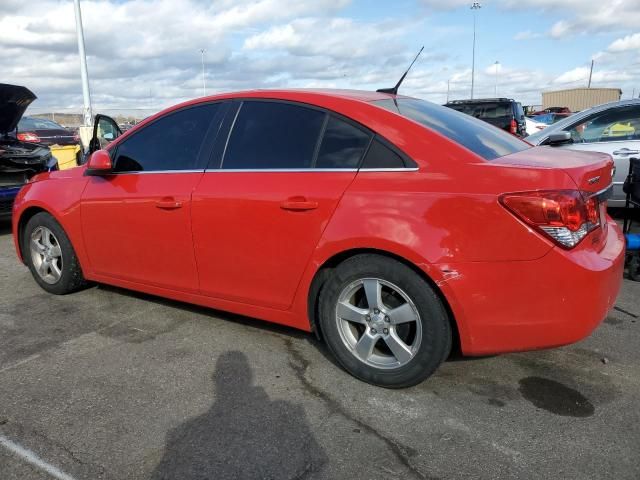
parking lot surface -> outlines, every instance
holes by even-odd
[[[310,335],[257,321],[101,285],[69,296],[49,296],[37,286],[27,269],[16,260],[8,224],[0,226],[0,479],[28,479],[344,479],[634,479],[640,476],[640,284],[626,280],[615,310],[589,339],[572,346],[551,350],[474,359],[450,358],[432,378],[414,388],[393,391],[374,387],[352,378],[332,362],[323,344]]]

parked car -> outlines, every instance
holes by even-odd
[[[541,113],[543,114],[538,114],[530,116],[529,118],[534,121],[547,125],[551,125],[560,121],[572,115],[571,114],[565,113]]]
[[[540,131],[547,127],[547,125],[546,124],[535,121],[527,117],[525,117],[526,131],[527,135],[531,135]]]
[[[26,116],[19,121],[17,135],[18,139],[25,142],[38,143],[49,146],[56,145],[77,145],[80,140],[78,134],[69,130],[52,120],[41,118]]]
[[[527,136],[524,111],[522,105],[512,99],[502,98],[487,98],[489,99],[457,100],[448,102],[445,106],[482,120],[515,135],[522,137]]]
[[[541,115],[547,113],[557,113],[570,115],[573,112],[567,107],[550,107],[543,110],[535,111],[530,113],[531,116],[537,115]]]
[[[25,110],[37,97],[25,87],[5,84],[0,84],[0,218],[5,218],[11,215],[14,199],[21,187],[37,173],[57,168],[57,162],[52,156],[48,147],[18,140],[15,135],[16,127]]]
[[[469,356],[552,347],[578,341],[598,326],[614,303],[622,281],[624,242],[619,226],[605,214],[604,190],[611,184],[612,161],[608,155],[536,147],[470,116],[422,100],[376,92],[329,90],[288,90],[231,93],[194,100],[163,111],[113,139],[100,151],[100,131],[113,136],[115,121],[98,116],[88,164],[71,170],[39,174],[19,193],[12,226],[17,251],[42,289],[58,295],[81,289],[88,281],[105,283],[250,316],[318,333],[344,369],[362,380],[387,387],[406,387],[427,378],[447,357],[453,345]]]
[[[640,98],[609,103],[598,106],[582,111],[551,126],[542,131],[527,138],[533,145],[553,145],[562,149],[603,152],[612,156],[615,163],[614,189],[613,194],[608,203],[611,207],[623,207],[625,203],[625,195],[622,189],[623,184],[629,170],[629,159],[635,156],[640,157]],[[562,132],[568,132],[566,138],[562,137]]]

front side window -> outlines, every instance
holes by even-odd
[[[410,98],[399,98],[394,101],[393,99],[374,101],[374,104],[413,120],[457,143],[487,160],[491,160],[530,148],[531,145],[504,131],[472,117],[449,108],[421,100]],[[496,109],[501,106],[495,105]]]
[[[128,172],[205,169],[206,159],[201,158],[200,151],[208,129],[221,104],[217,103],[189,107],[158,119],[118,145],[116,153],[114,172]]]
[[[293,104],[268,101],[244,101],[241,106],[229,137],[222,164],[222,169],[288,169],[311,168],[325,118],[326,113],[313,109]]]
[[[610,142],[615,141],[640,140],[640,106],[629,106],[609,110],[592,116],[567,129],[570,133],[573,141],[579,143]]]

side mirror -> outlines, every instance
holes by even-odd
[[[556,132],[550,134],[548,138],[548,145],[553,146],[557,146],[569,143],[573,143],[570,132],[564,131]]]
[[[87,164],[87,168],[84,175],[97,176],[106,175],[111,173],[113,168],[112,162],[109,153],[105,150],[96,150],[90,157]]]

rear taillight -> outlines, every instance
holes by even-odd
[[[529,226],[533,227],[551,239],[563,248],[573,248],[592,230],[598,227],[600,223],[598,199],[590,194],[572,190],[562,190],[560,191],[543,191],[525,192],[504,194],[500,198],[500,203]]]
[[[510,123],[510,133],[513,134],[517,134],[517,124],[515,120],[513,118]]]
[[[30,132],[23,132],[17,134],[17,139],[21,141],[28,142],[34,142],[36,143],[41,141],[39,137],[34,133]]]

